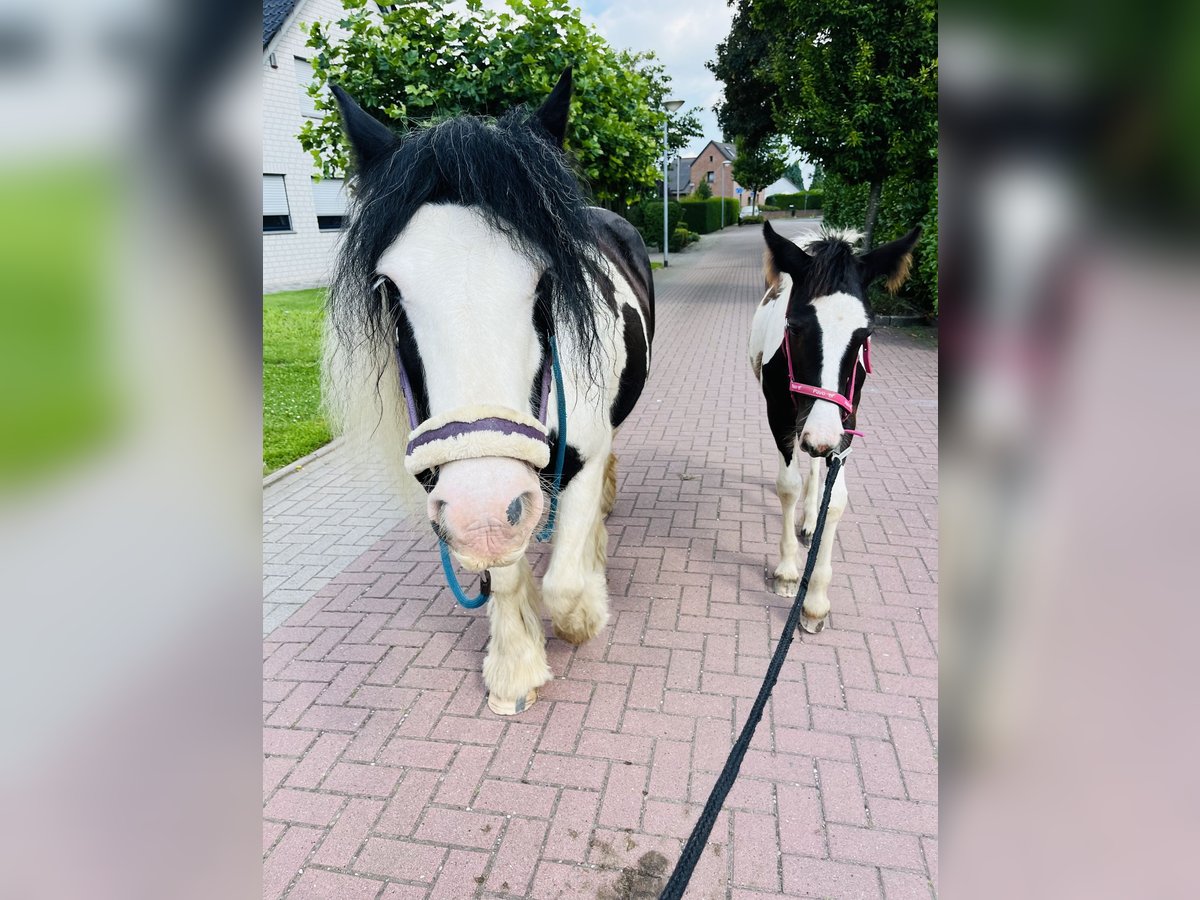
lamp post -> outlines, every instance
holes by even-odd
[[[722,204],[721,209],[722,214],[721,219],[721,228],[724,229],[725,211],[725,183],[726,179],[725,170],[731,166],[731,162],[727,160],[722,163],[722,176],[721,199]]]
[[[669,227],[668,206],[668,134],[669,114],[674,112],[682,106],[684,101],[680,100],[665,100],[664,106],[668,114],[664,120],[663,186],[663,262],[664,268],[669,266],[669,248],[668,231]]]

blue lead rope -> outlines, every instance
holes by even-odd
[[[566,424],[565,393],[558,355],[555,336],[550,335],[549,342],[557,402],[558,436],[554,481],[551,490],[550,507],[546,524],[536,537],[538,542],[545,542],[551,539],[555,525],[558,499],[559,495],[567,445],[566,436]]]
[[[558,446],[556,456],[555,474],[551,492],[550,508],[546,524],[536,537],[539,542],[546,542],[551,538],[555,525],[558,499],[565,460],[566,443],[566,422],[565,393],[555,337],[551,335],[549,340],[552,368],[556,393],[558,420]],[[490,598],[490,573],[486,571],[481,575],[481,592],[475,597],[468,597],[463,590],[454,572],[447,543],[439,538],[439,546],[442,564],[448,585],[458,604],[467,609],[476,609],[487,603]]]

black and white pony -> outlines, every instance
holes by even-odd
[[[813,534],[822,494],[821,459],[847,449],[852,442],[863,384],[870,369],[871,312],[865,288],[877,278],[886,278],[887,288],[894,292],[907,278],[920,228],[862,255],[853,249],[860,236],[850,231],[822,231],[800,246],[778,235],[767,221],[763,227],[767,246],[763,259],[767,290],[753,319],[749,349],[751,364],[766,399],[769,425],[780,455],[776,485],[783,515],[779,565],[774,569],[776,594],[794,596],[800,576],[799,546],[795,526],[795,508],[801,496],[804,500],[803,532],[807,539]],[[801,626],[812,634],[823,630],[830,607],[828,589],[832,575],[831,557],[836,528],[848,501],[844,466],[834,485],[824,531],[802,612]]]
[[[434,531],[466,570],[490,573],[490,644],[482,667],[490,708],[501,715],[519,713],[536,699],[536,689],[553,677],[547,663],[538,594],[525,552],[544,509],[543,485],[550,477],[560,440],[556,391],[548,391],[551,346],[556,343],[565,394],[567,437],[553,549],[540,594],[558,636],[576,644],[593,637],[608,622],[605,521],[615,499],[616,460],[611,451],[615,430],[630,413],[647,380],[654,323],[652,269],[641,237],[622,217],[587,205],[562,149],[572,90],[569,68],[537,112],[515,109],[497,121],[464,115],[398,136],[334,87],[356,163],[353,204],[329,294],[323,379],[326,405],[342,432],[376,446],[393,465],[402,461],[401,486],[416,487]]]

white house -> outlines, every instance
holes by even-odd
[[[342,178],[317,180],[314,160],[301,146],[297,136],[306,117],[319,117],[306,88],[314,80],[300,23],[318,20],[332,24],[345,14],[339,0],[263,0],[263,130],[263,292],[326,285],[334,249],[347,208]]]
[[[789,179],[785,177],[780,178],[762,190],[758,196],[758,201],[760,205],[765,198],[778,193],[797,193],[804,189],[797,186]],[[742,215],[749,215],[752,211],[748,208],[743,207]]]

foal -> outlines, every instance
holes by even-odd
[[[820,462],[823,457],[846,450],[851,445],[862,388],[869,370],[872,315],[866,296],[867,285],[881,277],[893,293],[906,280],[920,228],[862,255],[854,251],[858,233],[823,230],[800,246],[780,236],[765,222],[764,276],[768,287],[753,320],[749,349],[751,364],[766,399],[769,425],[780,455],[776,485],[783,515],[779,563],[774,572],[776,594],[794,596],[800,579],[799,546],[795,530],[795,507],[801,496],[804,500],[803,532],[806,544],[815,526],[821,498]],[[844,466],[834,484],[824,532],[802,612],[801,627],[812,634],[823,630],[830,607],[828,589],[832,575],[831,556],[837,525],[848,502]],[[806,467],[798,450],[810,457]]]

